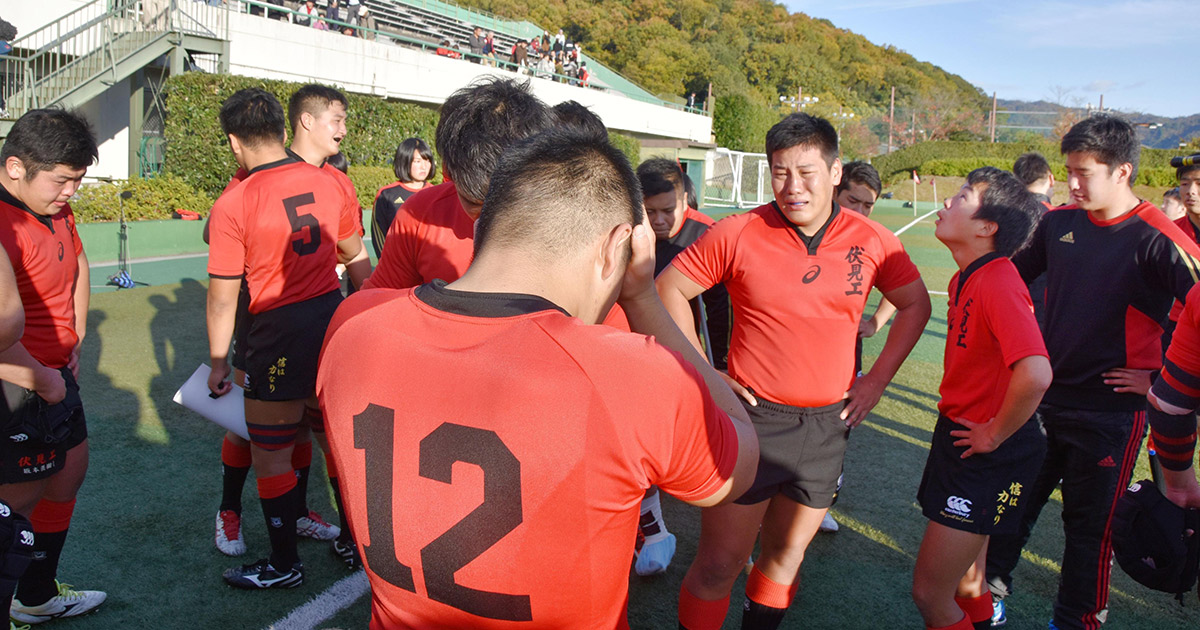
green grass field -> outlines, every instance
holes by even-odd
[[[107,590],[110,598],[98,613],[55,624],[73,630],[100,628],[266,628],[349,574],[324,543],[301,541],[307,581],[300,589],[277,592],[240,592],[224,586],[219,572],[236,563],[213,548],[213,520],[220,493],[219,450],[222,430],[171,402],[174,391],[208,355],[204,324],[205,285],[195,266],[179,267],[173,283],[93,295],[81,377],[91,433],[92,467],[80,498],[59,577],[79,587]],[[945,297],[933,295],[933,316],[923,338],[867,422],[853,433],[846,462],[844,491],[834,511],[843,529],[837,534],[821,534],[811,547],[802,572],[803,586],[784,623],[784,628],[921,628],[921,621],[909,597],[910,573],[925,523],[914,500],[934,420],[945,330]],[[1018,593],[1010,599],[1009,628],[1045,628],[1056,586],[1062,542],[1059,504],[1053,500],[1044,512],[1016,576]],[[666,521],[679,540],[675,562],[664,576],[630,579],[629,619],[633,628],[675,628],[674,613],[679,584],[696,548],[699,511],[667,498]],[[1157,630],[1200,627],[1200,604],[1192,597],[1183,609],[1168,595],[1146,590],[1114,568],[1109,628]],[[903,233],[902,239],[932,291],[944,292],[954,266],[948,254],[932,235],[932,218]],[[249,560],[265,554],[267,543],[252,480],[244,496]],[[363,597],[315,628],[364,628],[369,615],[369,598]],[[893,201],[879,204],[874,217],[894,231],[912,220],[912,210]],[[311,506],[332,517],[328,490],[315,482],[308,493]],[[740,581],[733,595],[727,628],[737,628],[742,600]],[[135,278],[169,276],[165,270],[135,270]],[[882,333],[865,344],[872,357],[882,345]],[[314,463],[313,480],[323,478],[320,461]],[[1148,477],[1144,461],[1135,478]],[[923,203],[922,214],[934,207]]]

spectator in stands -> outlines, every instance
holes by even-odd
[[[556,70],[553,54],[549,52],[545,52],[541,57],[536,68],[537,76],[551,79]]]
[[[483,52],[485,38],[481,27],[476,26],[472,34],[469,38],[469,45],[471,56],[470,60],[474,63],[481,63],[481,59]]]
[[[586,62],[581,63],[577,72],[577,75],[579,83],[582,87],[589,87],[589,81],[591,77],[590,71],[586,68]]]
[[[493,31],[488,31],[483,43],[483,54],[486,59],[485,64],[494,67],[496,66],[496,51],[494,35]]]
[[[524,40],[519,40],[515,45],[511,61],[516,66],[514,70],[523,74],[528,74],[528,54],[527,45]]]
[[[566,42],[565,36],[561,28],[560,28],[557,33],[554,40],[553,49],[555,53],[560,53],[564,51]]]
[[[294,19],[294,23],[303,26],[316,27],[320,20],[320,14],[318,9],[316,8],[314,0],[306,0],[303,7],[300,8]]]
[[[347,0],[346,4],[347,14],[346,21],[352,25],[359,26],[359,10],[361,6],[360,0]]]
[[[340,32],[342,28],[342,24],[346,19],[345,10],[340,5],[339,0],[329,0],[329,4],[326,10],[326,18],[330,23],[330,29],[336,31]]]
[[[416,137],[411,137],[400,143],[394,155],[393,169],[398,181],[380,189],[374,202],[371,231],[372,244],[377,258],[381,257],[387,233],[401,205],[411,196],[427,186],[435,171],[432,151],[423,139]]]
[[[543,54],[547,54],[552,51],[552,47],[551,38],[548,31],[544,31],[543,35],[540,41],[540,48]]]

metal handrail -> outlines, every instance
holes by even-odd
[[[139,9],[139,0],[94,0],[15,41],[10,55],[0,55],[0,103],[9,117],[16,117],[31,109],[52,104],[78,88],[109,73],[115,82],[118,64],[171,32],[182,32],[223,39],[228,39],[228,23],[226,10],[188,2],[185,10],[179,0],[163,0],[162,11],[152,17]],[[203,15],[192,15],[199,10]]]

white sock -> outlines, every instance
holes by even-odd
[[[669,533],[663,520],[660,502],[660,493],[657,492],[651,496],[643,498],[641,505],[641,514],[640,525],[647,544],[654,543],[667,537]]]

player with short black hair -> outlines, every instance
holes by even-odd
[[[921,335],[930,312],[929,296],[915,267],[892,232],[857,213],[844,211],[832,199],[841,174],[836,131],[828,121],[805,114],[792,114],[770,129],[766,143],[775,202],[721,220],[672,262],[656,282],[669,313],[698,348],[688,301],[716,283],[725,283],[733,305],[733,324],[727,380],[739,392],[760,436],[761,456],[755,485],[732,504],[704,511],[697,556],[684,580],[680,595],[679,622],[689,630],[720,628],[727,613],[730,590],[752,550],[761,525],[761,553],[747,582],[742,628],[777,628],[798,587],[798,572],[808,546],[836,495],[850,429],[863,421]],[[853,348],[867,295],[874,285],[899,309],[882,352],[869,373],[855,378]]]
[[[1003,598],[1012,592],[1012,573],[1036,520],[1054,488],[1061,483],[1065,540],[1060,582],[1051,624],[1061,630],[1095,628],[1106,621],[1111,559],[1111,515],[1120,490],[1128,485],[1146,427],[1146,397],[1131,386],[1110,384],[1106,375],[1116,370],[1155,370],[1162,366],[1161,327],[1174,299],[1184,300],[1197,279],[1200,248],[1150,203],[1137,198],[1131,187],[1136,175],[1140,144],[1133,126],[1117,116],[1099,113],[1076,124],[1062,139],[1072,204],[1045,213],[1028,245],[1011,259],[1026,282],[1046,273],[1044,337],[1055,376],[1038,411],[1048,435],[1048,452],[1035,483],[1022,494],[1027,506],[1017,533],[991,537],[986,565],[989,585],[996,600],[994,620],[999,625],[1006,615]]]
[[[511,144],[546,128],[555,122],[550,109],[530,92],[529,83],[487,76],[453,93],[442,106],[436,133],[436,144],[446,181],[442,184],[424,189],[411,197],[398,212],[388,232],[383,251],[376,268],[364,286],[368,288],[408,288],[437,279],[452,281],[460,277],[471,261],[474,224],[488,190],[488,181],[499,159]]]
[[[882,192],[882,183],[878,172],[871,164],[861,161],[854,161],[843,164],[842,178],[835,190],[835,196],[838,204],[844,208],[852,210],[869,217],[875,204]]]
[[[558,125],[567,126],[573,126],[594,135],[598,138],[608,138],[608,131],[601,118],[585,105],[573,100],[559,103],[551,108],[554,117]]]
[[[303,126],[302,115],[307,114],[314,118],[319,118],[327,112],[334,108],[333,118],[337,118],[344,123],[345,113],[349,108],[349,101],[341,91],[329,86],[318,84],[307,84],[298,89],[288,100],[287,111],[289,125],[294,131]],[[341,105],[341,116],[337,113],[335,105]],[[340,143],[340,137],[335,139]]]
[[[1179,187],[1168,188],[1163,194],[1161,210],[1172,220],[1177,220],[1185,216],[1187,212],[1181,197]]]
[[[1051,195],[1055,182],[1053,172],[1048,162],[1043,155],[1037,152],[1027,152],[1018,157],[1014,162],[1012,172],[1025,187],[1048,209],[1052,208]]]
[[[665,269],[676,256],[699,238],[715,221],[687,205],[682,171],[677,161],[659,157],[644,161],[636,168],[643,196],[643,208],[655,237],[655,274]],[[667,530],[662,514],[659,493],[652,486],[642,503],[641,532],[644,543],[638,551],[634,569],[639,575],[646,576],[665,572],[675,552],[676,537]],[[692,303],[698,334],[703,340],[713,366],[720,370],[726,369],[729,327],[729,297],[723,286],[718,285],[705,292]]]
[[[1034,412],[1053,376],[1027,290],[1009,257],[1028,240],[1042,209],[1017,177],[991,166],[971,171],[964,186],[939,211],[934,235],[949,249],[958,267],[948,286],[948,326],[937,422],[917,498],[928,522],[913,573],[913,597],[928,629],[966,630],[983,629],[991,626],[992,603],[983,578],[988,535],[1016,529],[1024,505],[1022,488],[1029,486],[1046,452],[1046,439]]]
[[[357,539],[372,541],[364,550],[372,592],[372,627],[509,628],[521,622],[547,628],[626,627],[627,569],[644,488],[654,483],[687,502],[705,506],[736,496],[752,477],[757,441],[735,396],[672,323],[653,289],[653,237],[643,221],[637,181],[624,155],[595,134],[563,126],[507,146],[493,174],[479,219],[471,266],[450,285],[440,279],[405,291],[363,291],[349,298],[331,326],[324,345],[319,390]],[[597,325],[618,299],[640,336]],[[482,468],[483,477],[460,479],[458,461]]]
[[[307,408],[313,408],[318,350],[313,336],[322,334],[341,298],[335,267],[338,262],[352,266],[362,248],[357,202],[334,177],[284,149],[283,108],[273,96],[257,87],[238,91],[223,103],[220,115],[223,129],[237,129],[247,134],[248,140],[228,132],[229,144],[237,162],[250,175],[216,201],[212,213],[209,270],[208,328],[212,369],[208,385],[215,395],[231,390],[227,358],[234,325],[237,295],[244,276],[249,290],[251,318],[244,351],[246,367],[245,414],[253,448],[251,452],[272,551],[267,559],[225,571],[225,580],[233,586],[250,589],[291,588],[303,583],[303,569],[296,549],[297,527],[304,505],[293,461],[296,437]]]
[[[393,171],[397,179],[395,183],[380,188],[375,199],[372,217],[372,244],[377,258],[381,257],[387,234],[399,208],[412,195],[428,186],[428,182],[434,175],[436,166],[431,149],[421,138],[411,137],[401,142],[396,149],[393,159]]]
[[[99,156],[92,126],[81,115],[58,109],[40,109],[28,112],[14,124],[0,152],[4,170],[0,178],[0,242],[11,261],[24,314],[24,330],[19,340],[0,353],[0,377],[4,380],[10,416],[25,419],[0,440],[0,584],[0,594],[8,601],[16,584],[16,597],[11,603],[10,616],[21,623],[38,623],[54,618],[82,614],[100,605],[107,595],[99,591],[75,591],[57,581],[57,571],[79,492],[88,468],[88,433],[77,381],[80,349],[85,333],[90,290],[87,258],[76,230],[74,216],[68,200],[76,192],[87,169]]]

